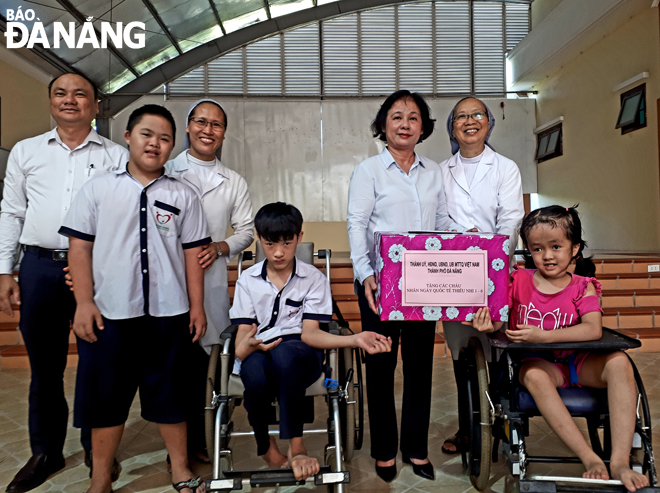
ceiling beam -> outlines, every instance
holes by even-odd
[[[86,17],[79,11],[67,0],[56,0],[60,5],[66,9],[68,13],[72,15],[76,21],[82,25],[86,22]],[[140,77],[138,73],[129,62],[114,46],[108,45],[107,48],[114,56],[118,58],[123,65],[136,77]],[[95,27],[94,29],[98,40],[102,37],[99,32]]]
[[[113,117],[142,96],[152,92],[163,84],[167,84],[188,72],[229,52],[258,40],[307,24],[375,8],[409,3],[405,0],[337,0],[339,1],[313,7],[248,26],[194,48],[180,56],[171,59],[130,82],[114,93],[110,95],[102,102],[100,110],[102,116]],[[529,0],[502,0],[517,3],[529,3]]]
[[[50,50],[44,48],[36,44],[35,44],[31,51],[43,59],[60,72],[65,73],[75,73],[80,74],[80,72]],[[7,33],[7,21],[5,17],[0,14],[0,31]]]
[[[215,5],[214,0],[208,0],[211,8],[216,19],[217,24],[218,24],[224,36],[227,34],[220,16],[216,6]]]
[[[248,26],[199,46],[162,64],[130,82],[101,102],[99,115],[112,118],[143,95],[150,93],[157,88],[174,80],[193,69],[237,48],[295,27],[364,10],[397,4],[406,3],[406,0],[337,0],[339,1],[310,8]]]
[[[153,5],[149,0],[142,0],[144,4],[160,27],[177,51],[179,55],[182,55],[183,53],[178,43],[162,20],[159,14]]]

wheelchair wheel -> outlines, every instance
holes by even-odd
[[[355,373],[353,355],[353,348],[342,348],[340,355],[339,369],[340,375],[340,386],[347,389],[347,395],[345,399],[341,399],[339,403],[341,419],[342,419],[342,436],[344,460],[350,462],[352,459],[355,447],[356,422],[355,395],[354,380],[355,382]],[[354,370],[350,383],[346,381],[350,369]]]
[[[632,454],[634,460],[637,464],[641,464],[643,474],[648,474],[651,487],[657,486],[657,474],[652,446],[652,422],[648,400],[644,385],[638,370],[636,366],[628,354],[626,354],[631,363],[638,392],[637,416],[635,427],[635,435]]]
[[[492,432],[490,422],[490,405],[487,395],[489,385],[488,368],[481,343],[478,339],[474,338],[469,341],[468,350],[475,360],[468,363],[468,400],[470,435],[470,444],[468,452],[468,468],[472,485],[480,491],[485,489],[489,481],[492,440]]]
[[[362,353],[359,348],[354,349],[355,363],[355,371],[354,375],[357,375],[356,391],[357,397],[357,423],[355,443],[355,449],[359,451],[362,447],[364,434],[364,388],[362,367],[363,369],[362,360]]]

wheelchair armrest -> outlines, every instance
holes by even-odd
[[[519,350],[525,351],[534,349],[549,350],[547,349],[564,350],[574,349],[585,350],[591,349],[606,350],[624,350],[641,347],[641,341],[620,333],[607,327],[603,327],[602,335],[599,340],[590,341],[542,344],[513,343],[507,338],[505,333],[499,331],[488,335],[490,341],[492,346],[499,349],[506,349],[510,351]]]
[[[340,335],[340,329],[338,323],[335,321],[333,321],[328,323],[328,332],[333,335]]]
[[[253,252],[249,251],[243,251],[242,254],[242,259],[245,261],[253,260],[254,255]]]
[[[238,329],[238,325],[234,324],[233,324],[229,326],[220,334],[220,340],[223,341],[234,338],[236,334]]]

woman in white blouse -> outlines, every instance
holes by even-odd
[[[449,215],[459,226],[456,230],[463,231],[467,230],[496,233],[509,236],[511,260],[517,243],[518,230],[524,214],[521,178],[519,170],[515,162],[495,152],[488,142],[495,125],[495,118],[483,102],[472,97],[459,100],[447,119],[447,129],[452,147],[452,156],[440,164]],[[466,388],[465,371],[458,360],[460,349],[466,347],[470,337],[479,337],[483,344],[488,344],[486,335],[458,322],[444,321],[443,328],[446,343],[452,353],[460,403],[465,401],[463,394]],[[443,452],[451,454],[465,451],[467,446],[466,433],[460,431],[444,442],[442,448]],[[460,418],[466,415],[459,410],[459,427],[464,431],[466,426]],[[486,356],[490,358],[490,352],[486,351]]]
[[[200,341],[201,350],[194,352],[194,366],[199,368],[198,380],[201,389],[193,391],[194,395],[199,395],[199,414],[203,415],[206,369],[211,345],[220,343],[219,335],[230,324],[227,264],[232,258],[251,244],[254,238],[252,207],[245,178],[222,164],[219,157],[227,126],[226,113],[216,100],[204,99],[192,104],[187,117],[186,140],[185,150],[166,165],[166,170],[193,188],[201,199],[213,242],[199,254],[199,262],[205,270],[205,308],[208,324],[206,335]],[[190,451],[200,456],[205,447],[202,417],[196,414],[189,422]],[[235,233],[227,238],[228,224]]]
[[[441,173],[436,163],[415,153],[415,146],[432,134],[434,126],[427,104],[419,94],[403,90],[394,93],[385,100],[372,124],[373,135],[388,143],[382,154],[366,159],[354,169],[349,188],[347,227],[363,331],[373,331],[392,338],[392,352],[366,356],[367,393],[371,436],[371,455],[376,461],[376,472],[386,483],[394,480],[397,474],[396,458],[399,438],[395,406],[394,379],[400,337],[404,374],[401,434],[401,449],[404,462],[412,464],[414,473],[426,479],[434,479],[434,469],[428,458],[428,431],[430,418],[431,386],[436,322],[380,322],[373,295],[377,287],[374,276],[374,256],[373,247],[375,231],[439,230],[455,229],[447,215]]]

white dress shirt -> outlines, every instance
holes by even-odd
[[[199,199],[192,189],[166,173],[144,187],[123,168],[115,172],[101,176],[85,184],[75,198],[60,230],[60,234],[93,242],[94,301],[104,317],[115,320],[133,318],[148,315],[163,317],[178,315],[189,311],[189,301],[186,282],[184,250],[210,243],[206,221]]]
[[[230,311],[232,324],[258,325],[258,331],[255,337],[264,341],[270,341],[284,335],[301,334],[303,320],[308,319],[329,323],[332,319],[332,297],[328,280],[316,267],[294,259],[293,271],[284,287],[279,291],[267,277],[267,260],[254,265],[245,271],[237,281],[233,305]]]
[[[10,274],[17,259],[19,244],[35,246],[51,249],[68,249],[68,238],[56,234],[78,190],[92,177],[124,167],[129,158],[125,148],[100,136],[92,129],[83,143],[74,150],[69,149],[62,141],[55,128],[47,133],[18,142],[12,150],[8,160],[0,218],[0,274]]]
[[[226,241],[230,248],[230,256],[217,259],[205,274],[205,308],[208,326],[205,335],[199,343],[209,352],[212,345],[220,343],[220,335],[230,323],[229,314],[230,305],[228,292],[227,265],[235,255],[249,246],[254,240],[252,206],[246,181],[242,176],[226,167],[217,159],[207,162],[191,157],[188,151],[184,152],[166,164],[166,169],[176,178],[193,188],[202,202],[212,240],[215,242]],[[227,238],[228,224],[234,229],[234,234]]]
[[[459,152],[440,164],[442,172],[447,208],[452,220],[461,225],[461,231],[473,228],[483,232],[490,232],[510,236],[510,251],[512,255],[516,247],[519,229],[524,213],[521,177],[516,163],[486,147],[470,185],[469,186]]]
[[[442,176],[438,164],[426,158],[415,155],[415,161],[407,175],[397,164],[386,148],[381,154],[369,158],[357,165],[352,174],[349,187],[347,222],[351,258],[355,277],[361,283],[368,277],[374,274],[374,231],[428,231],[454,229],[458,227],[450,219],[446,207]]]

